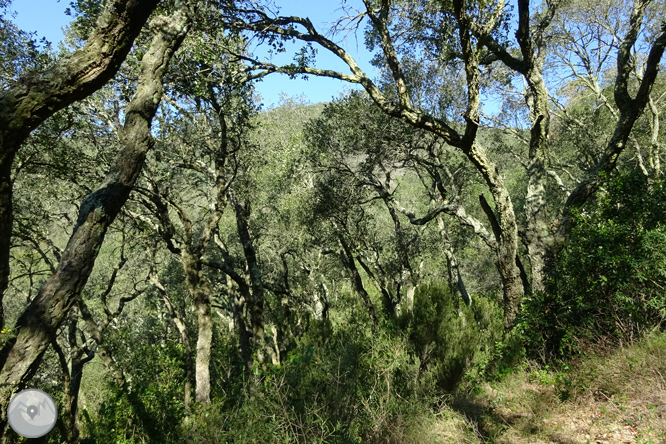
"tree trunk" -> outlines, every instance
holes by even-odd
[[[69,357],[69,362],[58,342],[56,339],[51,343],[60,363],[61,368],[63,375],[63,381],[65,396],[62,410],[59,415],[63,434],[68,442],[78,442],[80,432],[77,419],[78,413],[78,403],[83,369],[86,363],[92,360],[94,355],[84,343],[81,347],[78,343],[77,334],[78,316],[75,309],[70,312],[68,333]]]
[[[185,9],[181,8],[162,23],[163,28],[155,37],[148,52],[144,55],[136,94],[129,105],[121,137],[124,148],[116,158],[102,185],[82,201],[77,223],[54,274],[47,281],[17,322],[18,336],[7,343],[0,354],[0,399],[3,405],[0,426],[4,426],[6,419],[6,406],[15,391],[24,387],[39,364],[40,359],[69,310],[78,300],[90,274],[107,230],[126,201],[143,165],[147,150],[152,146],[153,141],[150,131],[151,122],[159,104],[162,93],[162,78],[168,66],[171,57],[182,41],[187,31],[189,20]]]
[[[200,403],[210,403],[210,362],[213,330],[211,310],[211,290],[210,285],[203,273],[200,258],[187,248],[182,251],[181,261],[183,265],[189,294],[196,308],[198,325],[197,350],[195,365],[195,402]]]
[[[397,314],[397,308],[402,299],[400,293],[401,286],[399,281],[394,296],[389,289],[385,277],[380,280],[378,276],[374,273],[366,261],[358,254],[354,259],[358,262],[379,291],[381,295],[382,307],[385,313],[389,318],[394,319]],[[351,274],[355,274],[353,270]],[[414,288],[413,286],[408,288]]]
[[[437,217],[438,228],[444,244],[444,253],[447,259],[448,278],[450,291],[453,295],[457,290],[466,305],[470,306],[472,301],[470,296],[468,293],[461,275],[457,258],[454,253],[453,248],[445,228],[444,223],[441,217]]]
[[[0,164],[0,330],[4,329],[4,311],[3,296],[7,288],[9,283],[10,265],[9,261],[10,257],[10,247],[13,224],[12,203],[11,161],[4,164]]]
[[[183,346],[185,354],[185,373],[184,396],[184,408],[189,412],[191,404],[191,399],[192,381],[195,380],[192,346],[190,340],[184,320],[184,315],[178,312],[168,296],[166,289],[159,281],[156,275],[151,272],[151,280],[160,293],[167,309],[179,333],[181,342]]]
[[[318,320],[327,320],[330,307],[330,300],[328,288],[325,283],[323,274],[319,285],[322,291],[321,292],[317,291],[313,293],[314,305],[314,318]]]
[[[130,50],[134,41],[150,15],[159,3],[159,0],[113,0],[108,3],[86,45],[69,56],[64,57],[51,67],[40,73],[27,73],[8,89],[0,93],[0,330],[4,325],[2,298],[8,285],[9,271],[9,250],[13,221],[11,169],[16,152],[31,132],[46,119],[75,101],[83,99],[99,89],[114,76]]]
[[[550,247],[554,241],[554,237],[550,230],[550,224],[546,212],[546,197],[548,140],[550,124],[549,101],[550,97],[543,78],[543,70],[546,53],[546,42],[544,34],[561,3],[555,2],[547,4],[541,14],[537,16],[536,27],[532,22],[530,0],[518,0],[518,28],[516,35],[523,59],[518,63],[505,53],[497,54],[507,65],[522,74],[527,83],[527,90],[525,98],[531,121],[531,131],[528,158],[528,181],[525,205],[526,227],[526,245],[531,267],[531,292],[543,292],[551,263]]]
[[[483,178],[493,198],[500,233],[497,253],[497,267],[503,287],[504,326],[507,331],[512,328],[518,313],[520,301],[525,293],[516,261],[518,242],[518,232],[515,214],[509,193],[496,165],[488,158],[485,151],[476,141],[480,119],[480,79],[478,42],[470,27],[471,19],[464,10],[464,2],[457,0],[453,2],[458,27],[467,83],[467,108],[464,116],[466,121],[465,131],[459,147],[474,165]],[[486,33],[491,28],[486,27]]]
[[[92,338],[95,340],[97,347],[97,353],[105,366],[111,374],[115,382],[119,387],[124,388],[127,382],[123,370],[118,366],[116,361],[106,346],[102,333],[103,328],[100,328],[83,300],[80,300],[78,305],[82,316],[87,326]]]
[[[362,278],[355,264],[355,259],[349,246],[342,234],[338,234],[338,239],[343,250],[342,250],[341,254],[345,267],[351,274],[354,289],[362,299],[369,313],[373,326],[378,326],[378,320],[375,307],[371,300],[369,295],[365,289],[363,283]]]
[[[239,289],[235,289],[233,285],[233,280],[227,274],[227,284],[229,301],[232,305],[234,322],[239,335],[239,344],[243,361],[247,372],[250,374],[251,368],[253,363],[252,358],[251,335],[247,328],[245,320],[243,316],[246,306],[246,300],[249,295],[245,294]]]
[[[550,129],[549,96],[543,77],[543,69],[545,54],[545,46],[541,32],[531,33],[529,27],[524,23],[524,29],[517,34],[524,56],[525,68],[523,75],[527,82],[527,91],[525,99],[529,110],[531,126],[527,173],[528,181],[525,202],[526,232],[526,245],[531,268],[531,281],[530,292],[544,292],[546,283],[552,263],[551,247],[555,239],[550,230],[551,226],[546,213],[546,189],[548,177],[547,170],[548,138]],[[522,14],[529,14],[526,10]]]
[[[196,382],[196,402],[201,403],[210,403],[210,366],[211,350],[213,327],[212,329],[211,302],[209,295],[201,293],[195,303],[197,311],[198,327],[197,352],[195,368]]]
[[[66,390],[62,416],[62,420],[65,425],[67,442],[78,442],[80,431],[77,424],[78,406],[79,395],[82,378],[83,367],[88,360],[76,359],[71,362],[71,370],[69,382],[66,386]]]
[[[497,240],[497,267],[502,285],[504,312],[504,326],[507,331],[512,328],[519,311],[519,305],[524,293],[523,283],[520,277],[520,270],[516,263],[518,247],[518,229],[514,209],[509,193],[499,172],[496,165],[488,159],[485,150],[475,142],[479,119],[478,94],[475,100],[470,99],[468,110],[468,117],[465,139],[469,139],[467,148],[463,145],[462,150],[480,173],[488,187],[493,199],[495,206],[497,226],[500,234]]]
[[[264,302],[265,296],[264,295],[263,280],[256,253],[250,233],[249,224],[249,218],[251,214],[251,206],[249,200],[245,200],[242,204],[232,192],[231,201],[236,213],[237,230],[242,246],[247,265],[247,273],[249,278],[251,291],[251,298],[249,302],[250,321],[252,330],[252,335],[255,349],[257,352],[257,361],[261,364],[265,362],[264,351],[269,354],[272,362],[276,361],[277,357],[272,345],[266,342],[263,314]]]

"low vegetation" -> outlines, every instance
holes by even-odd
[[[56,427],[42,441],[110,444],[177,443],[330,443],[666,443],[666,181],[662,170],[666,85],[661,58],[666,48],[666,0],[431,1],[421,0],[343,1],[340,16],[328,33],[297,12],[282,17],[270,1],[129,0],[73,1],[67,43],[58,51],[16,28],[7,14],[11,0],[0,0],[0,154],[0,442],[26,442],[8,427],[7,404],[17,391],[29,385],[52,394],[60,410]],[[273,74],[329,76],[355,86],[329,103],[310,104],[307,97],[284,97],[279,105],[267,110],[255,90],[256,80]],[[372,80],[344,49],[342,35],[361,31],[380,74]],[[349,72],[322,68],[316,48],[337,56]],[[256,45],[269,56],[293,51],[293,62],[283,65],[249,52]],[[286,10],[306,3],[282,1]]]

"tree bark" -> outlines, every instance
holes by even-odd
[[[249,200],[245,200],[242,204],[232,192],[231,202],[234,207],[236,216],[237,230],[242,246],[247,265],[247,272],[250,284],[251,292],[251,299],[249,302],[250,321],[254,346],[257,353],[257,360],[259,364],[263,364],[265,359],[264,352],[268,353],[271,360],[274,364],[279,364],[277,354],[271,344],[267,343],[265,336],[264,317],[264,290],[263,279],[258,260],[250,232],[249,223],[249,218],[251,214],[251,205]]]
[[[239,343],[241,354],[246,370],[250,375],[251,368],[253,363],[252,358],[251,335],[247,328],[245,320],[243,316],[246,306],[246,302],[247,294],[245,294],[239,289],[235,289],[234,287],[232,278],[227,275],[227,279],[228,296],[233,308],[233,317],[235,325],[239,335]]]
[[[546,191],[547,173],[546,156],[548,148],[548,136],[550,117],[548,110],[549,95],[546,89],[539,69],[527,76],[531,91],[528,95],[528,102],[532,123],[528,168],[528,181],[525,205],[527,250],[531,268],[531,292],[541,292],[545,291],[546,280],[552,264],[552,257],[549,253],[554,238],[549,229],[550,225],[546,213]]]
[[[464,1],[454,0],[453,4],[459,33],[466,76],[467,90],[467,108],[464,116],[466,121],[465,132],[459,145],[462,151],[475,166],[487,185],[494,201],[500,233],[497,243],[497,267],[503,287],[504,326],[507,331],[512,328],[519,311],[519,305],[524,293],[519,269],[516,264],[518,237],[517,223],[513,206],[509,193],[496,166],[487,156],[484,149],[476,141],[480,118],[479,47],[471,29],[472,23],[464,8]],[[483,36],[490,34],[490,26],[494,26],[494,19],[484,24]]]
[[[83,369],[86,363],[92,360],[94,355],[85,345],[79,346],[77,338],[77,329],[78,317],[75,310],[71,310],[72,315],[69,320],[68,339],[70,350],[69,357],[70,355],[69,364],[63,351],[55,338],[52,344],[59,360],[63,374],[65,397],[62,410],[59,415],[61,422],[64,436],[66,437],[67,442],[77,442],[79,438],[80,432],[77,421],[78,411],[78,402]]]
[[[195,399],[197,403],[210,403],[210,362],[213,328],[211,312],[211,287],[203,273],[200,257],[191,253],[188,249],[184,249],[181,259],[184,268],[188,290],[196,308],[198,325],[197,348],[195,364]]]
[[[0,400],[2,404],[2,427],[6,419],[6,406],[15,390],[23,388],[39,364],[40,359],[69,310],[80,298],[80,294],[88,279],[107,230],[125,202],[142,168],[146,153],[153,143],[150,130],[152,120],[162,96],[162,78],[173,54],[184,38],[190,21],[186,7],[181,7],[171,16],[160,21],[161,26],[142,62],[138,86],[135,95],[129,104],[121,139],[124,148],[116,158],[103,183],[82,201],[76,225],[55,272],[44,285],[17,322],[17,337],[7,343],[0,354]]]
[[[158,4],[160,0],[112,0],[107,5],[85,46],[60,60],[53,66],[40,73],[26,73],[10,88],[0,93],[0,330],[4,323],[2,300],[9,278],[9,248],[13,224],[11,167],[16,153],[21,145],[33,130],[46,119],[75,101],[83,99],[100,88],[113,77],[128,54],[136,37]]]
[[[374,327],[378,326],[378,319],[375,307],[371,300],[369,295],[364,287],[362,278],[355,264],[355,259],[352,251],[342,234],[338,233],[338,239],[342,248],[341,256],[343,260],[343,263],[351,275],[354,289],[358,293],[367,309]]]
[[[537,26],[533,30],[530,24],[530,0],[520,0],[518,4],[519,10],[519,28],[516,34],[522,55],[522,73],[527,82],[526,103],[528,107],[531,121],[531,131],[527,167],[528,181],[525,202],[526,230],[527,249],[531,267],[531,282],[530,291],[535,292],[545,292],[545,284],[552,262],[550,248],[554,241],[546,211],[547,159],[550,122],[549,101],[550,96],[543,78],[543,70],[546,50],[544,39],[544,32],[549,25],[559,4],[557,1],[549,3],[546,9],[541,13]]]
[[[78,412],[78,405],[80,388],[82,380],[82,374],[85,364],[90,360],[86,358],[73,360],[71,363],[71,370],[70,381],[67,387],[64,404],[63,420],[66,424],[67,436],[67,442],[77,442],[80,436],[80,432],[77,420]]]
[[[198,403],[210,403],[210,364],[211,352],[213,329],[211,313],[211,300],[209,294],[201,293],[195,303],[197,311],[198,328],[197,351],[195,367],[196,383],[196,393],[195,398]]]

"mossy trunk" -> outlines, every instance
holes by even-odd
[[[26,73],[8,89],[0,92],[0,329],[4,327],[2,298],[8,286],[9,272],[9,251],[13,222],[11,169],[16,153],[31,131],[58,111],[98,90],[113,77],[128,54],[135,39],[158,4],[160,0],[115,0],[108,3],[86,45],[72,54],[62,58],[51,67],[39,73]]]
[[[13,393],[24,387],[36,370],[42,356],[71,307],[77,302],[91,272],[108,228],[114,220],[127,199],[140,172],[147,152],[153,143],[150,131],[152,121],[162,96],[162,79],[173,53],[180,45],[187,31],[189,20],[185,10],[178,10],[168,19],[164,20],[162,30],[155,36],[149,50],[143,58],[137,91],[128,108],[121,138],[124,147],[115,160],[103,183],[82,202],[75,227],[54,274],[44,284],[16,324],[17,336],[7,343],[0,353],[0,397],[2,414],[0,428],[6,424],[6,407]]]
[[[190,297],[193,301],[197,312],[197,323],[198,327],[197,348],[195,363],[195,402],[200,403],[210,403],[210,362],[212,342],[211,289],[210,284],[203,274],[201,260],[198,254],[186,249],[182,252],[181,259],[185,273],[186,283]]]

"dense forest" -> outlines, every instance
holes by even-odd
[[[10,0],[0,2],[0,442],[28,442],[8,426],[7,405],[24,388],[42,389],[55,399],[59,419],[51,432],[36,442],[143,443],[482,443],[666,442],[666,210],[666,183],[662,166],[666,88],[662,58],[666,45],[666,0],[342,0],[329,29],[320,29],[306,16],[284,16],[270,0],[72,0],[66,40],[58,49],[13,24]],[[265,107],[254,86],[267,76],[325,76],[350,85],[346,93],[328,103],[311,103],[307,97],[284,97],[279,106]],[[571,411],[597,404],[594,421],[576,429],[540,412]],[[366,44],[379,75],[372,79],[345,48],[352,35]],[[323,52],[336,56],[347,68],[340,72],[320,63]],[[250,49],[260,47],[264,54],[288,54],[294,61],[283,65]],[[617,431],[603,422],[620,419]]]

